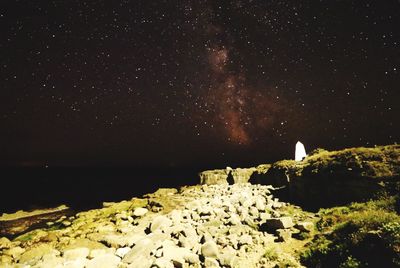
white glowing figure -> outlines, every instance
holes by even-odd
[[[299,141],[296,143],[295,152],[295,160],[298,161],[302,161],[303,158],[307,156],[304,145]]]

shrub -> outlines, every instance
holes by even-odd
[[[301,257],[302,262],[308,267],[396,267],[400,266],[400,217],[394,210],[396,199],[389,196],[389,198],[365,203],[355,203],[348,207],[341,207],[319,211],[321,218],[317,224],[318,229],[321,233],[315,237]]]

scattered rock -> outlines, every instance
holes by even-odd
[[[185,260],[189,260],[193,261],[195,260],[197,255],[192,253],[189,249],[185,248],[183,248],[171,245],[166,245],[168,246],[163,247],[163,257],[166,259],[173,261],[175,265],[179,264],[181,267],[185,262]]]
[[[57,222],[57,226],[69,221],[68,227],[57,230],[48,231],[36,230],[32,233],[28,233],[13,241],[4,238],[0,239],[1,254],[0,261],[14,267],[16,263],[38,267],[116,267],[120,268],[183,267],[262,267],[261,261],[267,245],[274,245],[274,238],[278,241],[290,241],[293,223],[292,217],[279,217],[285,215],[283,203],[271,196],[270,187],[259,185],[252,185],[246,184],[226,184],[185,187],[179,191],[163,189],[143,199],[106,204],[104,208],[80,213],[74,218],[61,217]],[[312,228],[312,223],[302,216],[303,221],[295,226],[299,230]],[[150,213],[148,209],[154,210],[154,208],[163,208],[163,215]],[[261,231],[268,229],[269,234]],[[266,268],[272,263],[265,263]],[[53,248],[60,249],[61,253]]]
[[[85,268],[117,268],[121,260],[120,258],[112,254],[106,254],[104,255],[98,256],[94,258],[87,262]]]
[[[276,229],[277,238],[276,242],[286,242],[291,238],[292,234],[290,230],[286,229],[278,229],[277,231]]]
[[[0,240],[0,249],[3,249],[12,247],[12,244],[10,240],[5,237],[1,237]]]
[[[108,254],[111,254],[115,251],[111,248],[107,248],[105,249],[95,249],[91,250],[88,257],[91,259],[96,258],[96,257]]]
[[[164,216],[158,216],[153,219],[153,220],[150,227],[151,232],[153,232],[159,229],[163,229],[171,226],[172,225],[172,221],[166,217]]]
[[[43,255],[42,261],[38,264],[35,266],[42,268],[46,268],[63,267],[64,262],[68,263],[69,262],[59,256],[49,255],[45,255],[44,257]]]
[[[7,255],[0,255],[0,264],[4,266],[0,266],[1,267],[7,268],[12,267],[11,265],[13,262],[13,258],[11,256]]]
[[[314,226],[315,225],[311,222],[299,222],[295,225],[295,229],[296,228],[301,231],[304,232],[311,232],[313,230]]]
[[[32,265],[36,264],[44,255],[53,253],[54,249],[51,245],[47,244],[40,244],[36,246],[31,248],[32,249],[27,250],[21,255],[19,259],[19,263],[25,264]]]
[[[133,213],[134,216],[137,217],[141,217],[145,215],[148,211],[148,209],[144,208],[136,208]]]
[[[294,226],[294,224],[291,217],[285,216],[287,217],[275,218],[267,219],[265,223],[260,227],[260,230],[267,231],[275,230],[280,229],[286,229]]]
[[[89,255],[90,250],[87,248],[85,248],[81,247],[83,248],[78,248],[66,250],[63,253],[63,257],[68,260],[72,260],[76,259],[85,258]]]
[[[72,223],[70,221],[66,220],[67,221],[63,221],[62,224],[66,227],[70,226]]]
[[[152,240],[148,238],[145,238],[139,241],[138,241],[136,245],[124,256],[123,261],[129,264],[134,262],[137,258],[141,256],[148,257],[150,256],[150,252],[155,248],[155,244]]]
[[[169,260],[166,258],[159,258],[157,259],[156,259],[152,266],[152,267],[161,268],[174,268],[174,264]]]
[[[205,242],[201,247],[201,252],[204,257],[210,257],[215,258],[217,257],[219,252],[217,244],[213,241],[207,241],[209,242]]]
[[[148,268],[152,267],[153,261],[149,258],[151,257],[145,256],[137,256],[130,265],[129,265],[126,267],[133,268]],[[123,266],[121,265],[121,268],[125,266]]]
[[[236,214],[232,214],[229,219],[228,222],[229,224],[233,225],[237,225],[241,223],[241,221],[238,215]]]
[[[238,241],[240,243],[238,244],[245,245],[249,245],[253,243],[253,240],[251,236],[247,234],[245,234],[241,236]]]
[[[63,261],[63,263],[62,267],[71,268],[84,268],[86,265],[88,261],[87,259],[75,259],[73,260]],[[40,268],[40,265],[39,266]]]
[[[121,258],[122,258],[132,249],[129,247],[126,247],[122,248],[118,248],[115,253],[115,255]]]
[[[25,249],[20,247],[21,246],[16,246],[18,247],[12,247],[8,249],[3,251],[4,254],[13,257],[13,259],[17,259],[21,254],[25,252]]]
[[[219,268],[220,266],[217,260],[214,258],[206,257],[204,263],[204,267],[209,268]]]

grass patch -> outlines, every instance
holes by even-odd
[[[386,197],[386,198],[374,201],[370,201],[365,203],[355,203],[347,207],[339,207],[321,210],[320,215],[321,219],[317,222],[317,227],[320,233],[308,245],[307,250],[302,253],[301,258],[302,263],[308,267],[400,267],[400,217],[395,210],[396,206],[397,198],[393,197]]]
[[[20,236],[15,239],[16,241],[25,242],[32,240],[36,235],[36,232],[34,231],[30,232],[24,234]]]
[[[268,261],[273,262],[278,260],[279,259],[279,255],[275,247],[268,247],[265,252],[263,257],[265,257]]]

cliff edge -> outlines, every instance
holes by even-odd
[[[337,151],[329,151],[322,149],[315,150],[301,161],[289,160],[283,160],[270,164],[266,164],[255,167],[206,171],[200,173],[200,184],[213,184],[228,183],[230,176],[233,182],[248,182],[282,187],[281,195],[293,202],[319,207],[336,205],[359,201],[364,201],[374,197],[383,191],[394,191],[400,182],[400,145],[389,145],[370,148],[361,147],[357,148],[350,148]]]

